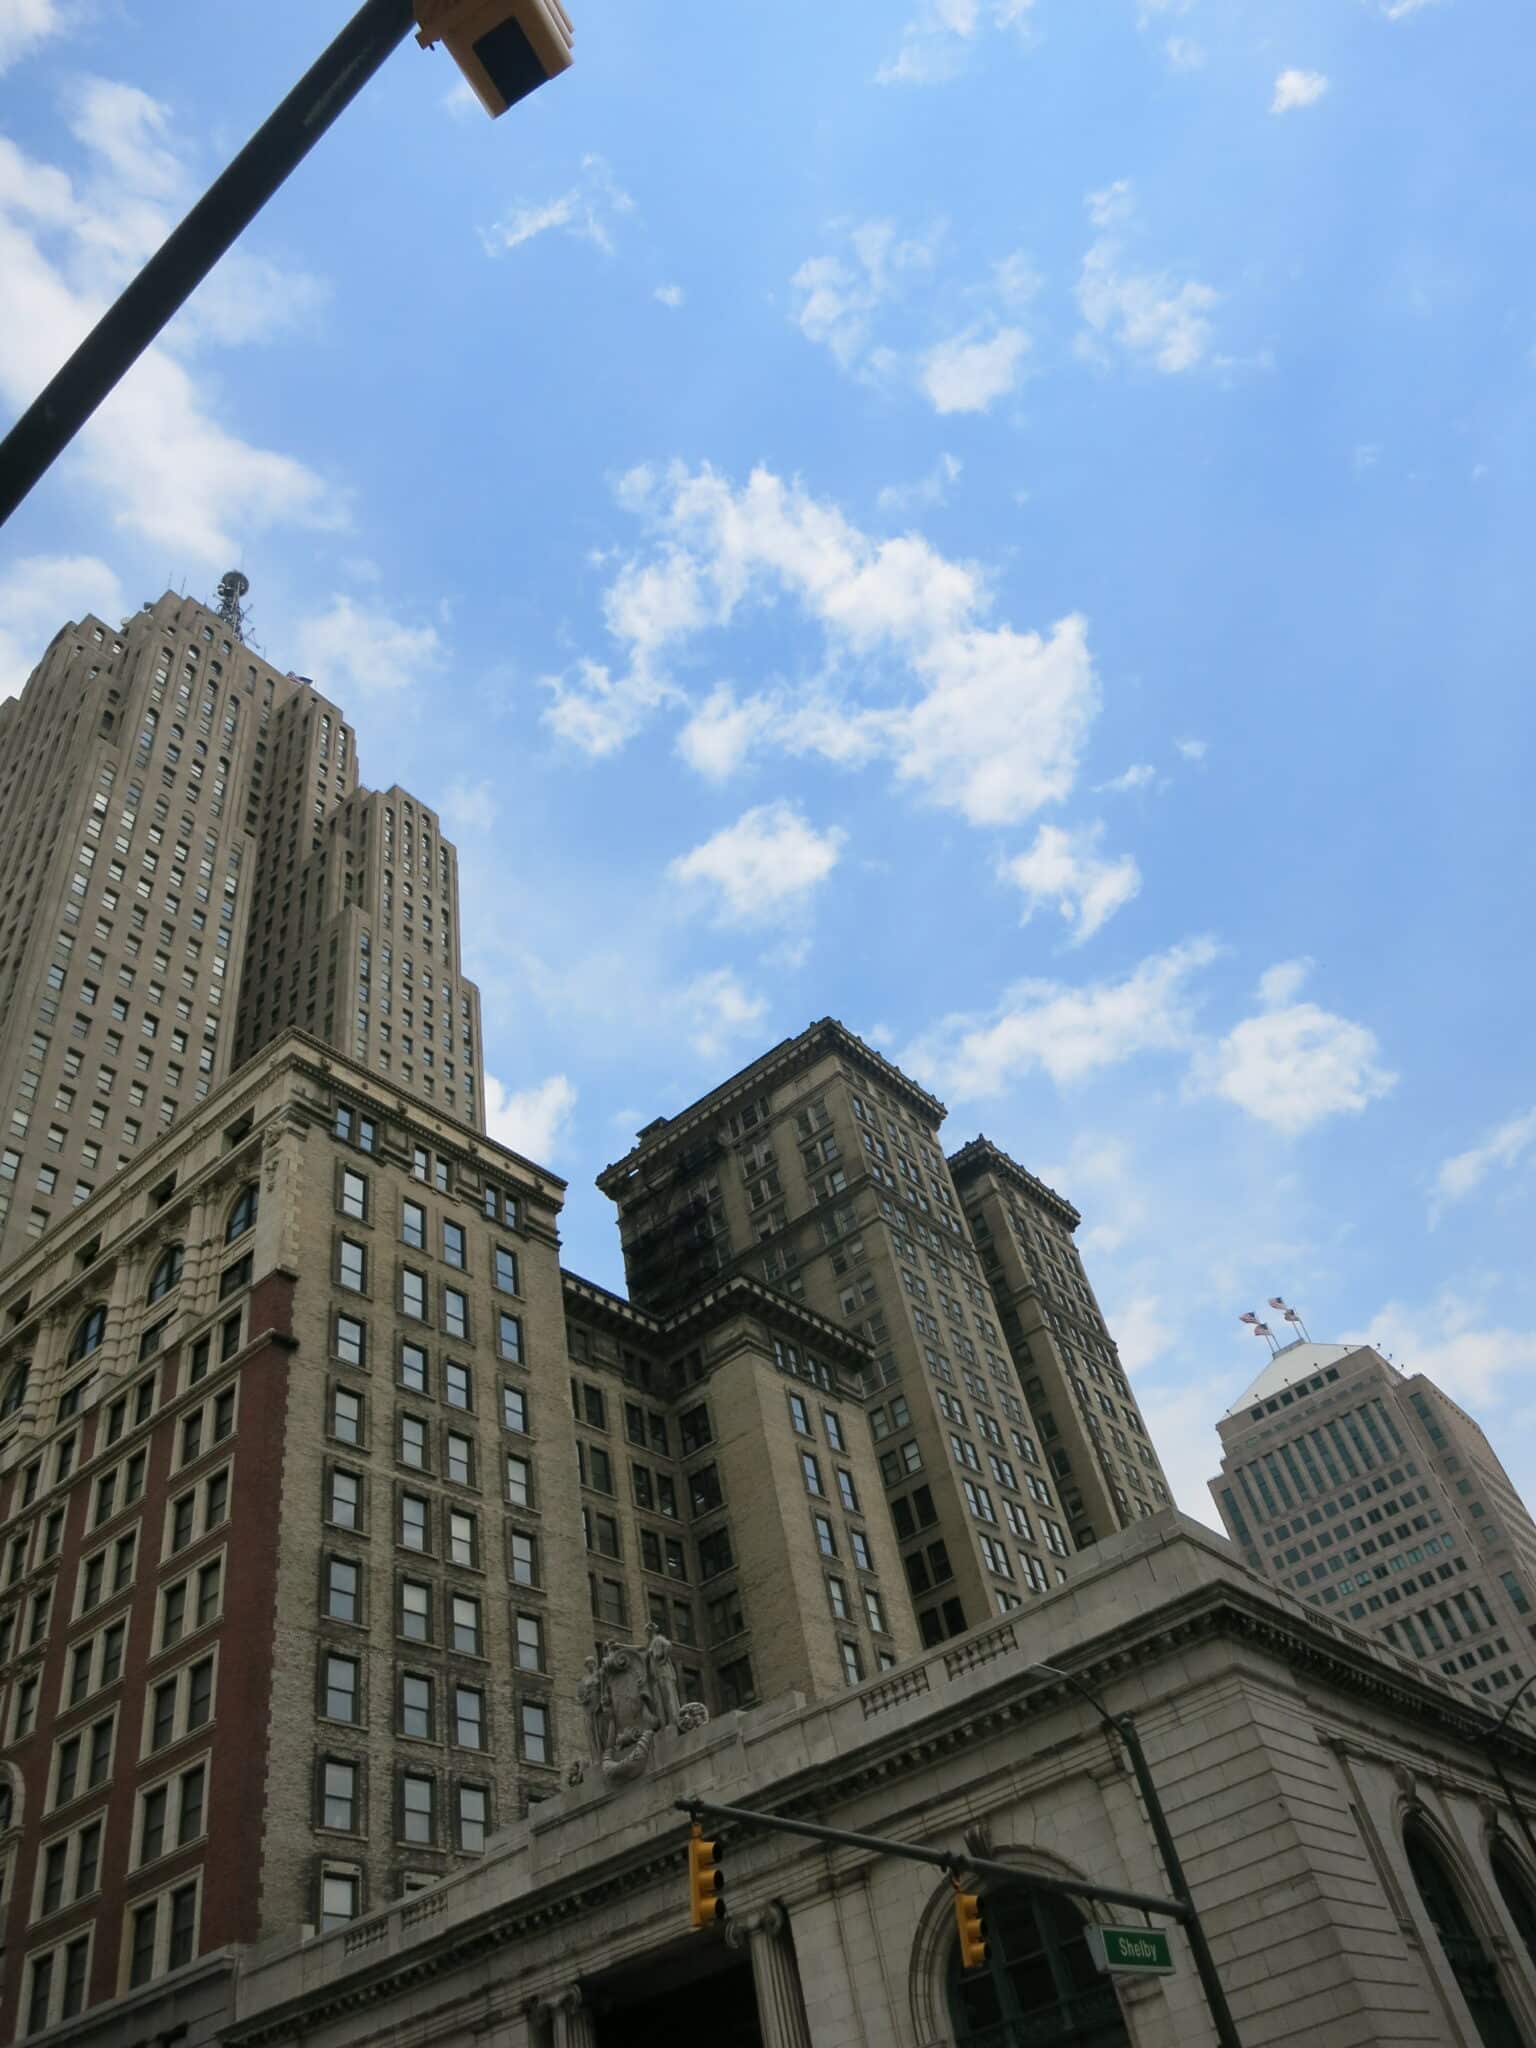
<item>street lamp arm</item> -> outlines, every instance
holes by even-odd
[[[1495,1738],[1502,1734],[1512,1714],[1524,1695],[1532,1686],[1536,1686],[1536,1672],[1533,1672],[1522,1681],[1505,1705],[1492,1732]]]
[[[1052,1665],[1036,1662],[1029,1669],[1058,1679],[1085,1700],[1098,1716],[1105,1727],[1114,1733],[1124,1734],[1124,1717],[1113,1716],[1094,1693],[1070,1673]]]

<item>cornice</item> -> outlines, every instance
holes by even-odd
[[[563,1290],[568,1309],[599,1318],[612,1330],[640,1336],[663,1352],[681,1343],[693,1343],[703,1331],[742,1314],[815,1346],[821,1351],[860,1372],[874,1357],[873,1349],[862,1337],[781,1292],[739,1271],[702,1290],[670,1316],[658,1317],[617,1294],[562,1267]]]
[[[648,1165],[665,1157],[675,1145],[704,1125],[716,1125],[733,1102],[806,1065],[831,1049],[862,1066],[877,1083],[903,1096],[937,1127],[947,1116],[947,1107],[835,1018],[824,1017],[793,1038],[785,1039],[754,1063],[672,1117],[647,1128],[653,1135],[647,1136],[619,1160],[604,1168],[595,1178],[599,1190],[617,1201],[623,1193],[626,1181],[643,1159]]]
[[[1072,1203],[1022,1166],[982,1133],[948,1156],[949,1170],[958,1184],[967,1173],[990,1169],[1014,1185],[1029,1198],[1054,1211],[1075,1231],[1082,1218]]]

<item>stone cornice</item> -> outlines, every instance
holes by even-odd
[[[602,1170],[595,1180],[599,1189],[616,1201],[624,1195],[627,1181],[643,1160],[649,1167],[689,1135],[719,1123],[733,1102],[755,1093],[832,1051],[863,1067],[873,1080],[903,1097],[937,1127],[948,1114],[945,1106],[835,1018],[825,1017],[771,1049],[767,1054],[670,1119],[658,1119],[631,1151]]]
[[[640,1337],[663,1352],[696,1341],[704,1332],[736,1316],[748,1316],[777,1331],[814,1346],[838,1362],[860,1372],[874,1357],[873,1349],[862,1337],[779,1291],[742,1273],[733,1274],[693,1296],[686,1305],[667,1317],[657,1317],[619,1295],[562,1268],[563,1290],[568,1312],[598,1319],[615,1332]]]
[[[982,1133],[947,1157],[951,1173],[958,1186],[966,1175],[990,1169],[1003,1179],[1010,1182],[1030,1199],[1053,1211],[1074,1231],[1081,1222],[1080,1212],[1064,1197],[1011,1158]]]

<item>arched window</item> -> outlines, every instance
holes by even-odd
[[[989,1953],[987,1965],[973,1972],[961,1971],[957,1941],[951,1948],[947,1987],[950,2012],[958,2048],[1001,2048],[1004,2043],[1024,2042],[1039,2048],[1131,2048],[1112,1981],[1097,1970],[1087,1946],[1085,1920],[1063,1897],[1011,1888],[985,1893],[983,1907]]]
[[[1443,1854],[1422,1822],[1410,1817],[1405,1828],[1405,1847],[1410,1868],[1425,1908],[1485,2048],[1522,2048],[1523,2037],[1505,2000],[1494,1959],[1489,1955]]]
[[[107,1312],[105,1304],[98,1303],[89,1310],[79,1324],[70,1348],[68,1362],[72,1365],[78,1363],[98,1349],[104,1340]]]
[[[3,1395],[0,1399],[0,1420],[7,1419],[18,1411],[26,1397],[30,1375],[30,1361],[23,1361],[16,1366],[5,1383]]]
[[[253,1227],[258,1207],[258,1186],[253,1182],[243,1188],[230,1213],[225,1232],[225,1244],[231,1243]]]
[[[1496,1839],[1492,1846],[1490,1861],[1497,1885],[1507,1910],[1526,1947],[1534,1966],[1536,1966],[1536,1899],[1527,1880],[1514,1855],[1502,1840]]]
[[[7,1769],[0,1767],[0,1835],[11,1829],[16,1820],[15,1786]]]
[[[160,1300],[178,1284],[182,1276],[184,1259],[184,1246],[177,1243],[166,1248],[157,1261],[150,1279],[147,1299],[151,1304]]]

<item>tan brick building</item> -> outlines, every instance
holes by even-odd
[[[1536,1669],[1536,1527],[1478,1424],[1422,1374],[1404,1375],[1371,1346],[1303,1342],[1283,1346],[1219,1424],[1223,1470],[1209,1485],[1224,1525],[1251,1565],[1314,1606],[1373,1634],[1502,1705]],[[1529,1694],[1517,1710],[1536,1726],[1536,1702]]]
[[[868,1425],[922,1640],[933,1643],[993,1613],[1008,1613],[1063,1580],[1073,1551],[1168,1500],[1159,1467],[1071,1239],[1077,1211],[982,1138],[946,1161],[938,1140],[945,1107],[833,1019],[784,1042],[681,1112],[646,1125],[632,1151],[598,1178],[618,1207],[629,1291],[636,1303],[664,1313],[724,1273],[749,1274],[863,1339],[874,1354],[866,1373]]]
[[[115,628],[91,615],[61,627],[20,697],[0,708],[0,1267],[59,1223],[274,1034],[296,1023],[457,1118],[483,1128],[483,1077],[477,993],[459,969],[456,859],[432,812],[397,788],[379,797],[359,788],[354,740],[340,713],[305,680],[279,672],[243,643],[235,620],[170,592]]]

